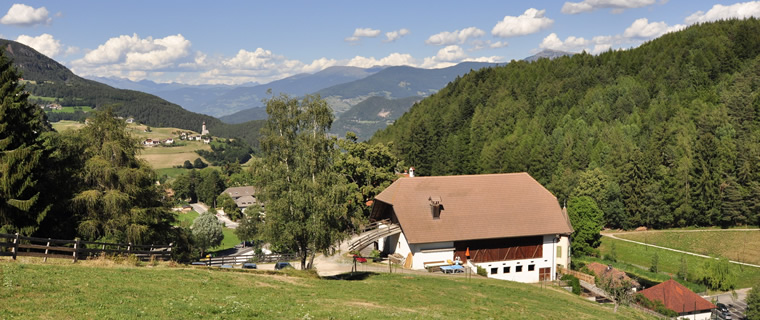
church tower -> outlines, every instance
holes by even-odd
[[[206,127],[205,120],[202,125],[201,135],[209,135],[209,132]]]

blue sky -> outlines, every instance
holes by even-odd
[[[269,2],[247,1],[73,1],[30,1],[0,4],[0,37],[24,43],[62,63],[81,76],[98,76],[196,84],[268,82],[300,73],[313,73],[331,66],[407,65],[425,68],[441,68],[465,61],[505,62],[524,58],[544,49],[598,53],[610,49],[626,49],[695,23],[729,18],[760,17],[760,2],[661,0],[493,1],[462,2],[458,1],[273,1]]]

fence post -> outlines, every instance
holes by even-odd
[[[76,237],[78,238],[75,238],[74,248],[73,255],[73,263],[77,262],[78,258],[78,252],[80,245],[80,238]]]
[[[13,252],[13,260],[16,260],[17,258],[18,249],[19,245],[19,233],[15,233],[15,237],[13,243],[14,243]]]
[[[44,256],[43,262],[46,262],[48,257],[47,256],[49,252],[50,240],[52,239],[48,238],[48,241],[46,245],[45,254],[45,258]]]
[[[165,261],[173,259],[172,258],[171,254],[173,247],[173,243],[170,243],[168,249],[168,256]]]
[[[127,250],[127,254],[129,254],[131,250],[132,244],[130,241],[128,244]]]

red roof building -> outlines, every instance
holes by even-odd
[[[681,316],[689,315],[689,320],[693,314],[696,319],[709,319],[711,312],[716,306],[713,304],[672,279],[652,287],[639,292],[651,301],[661,301],[667,308],[677,312]]]

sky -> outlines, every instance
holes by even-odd
[[[597,54],[609,50],[629,49],[669,32],[676,31],[696,23],[735,18],[760,17],[760,1],[642,0],[514,1],[234,1],[139,0],[121,1],[72,0],[68,1],[45,1],[5,2],[0,5],[0,38],[21,42],[67,66],[80,76],[112,77],[191,84],[222,84],[265,83],[302,73],[314,73],[332,66],[351,66],[362,67],[404,65],[422,68],[442,68],[466,61],[503,62],[522,59],[546,49]]]

